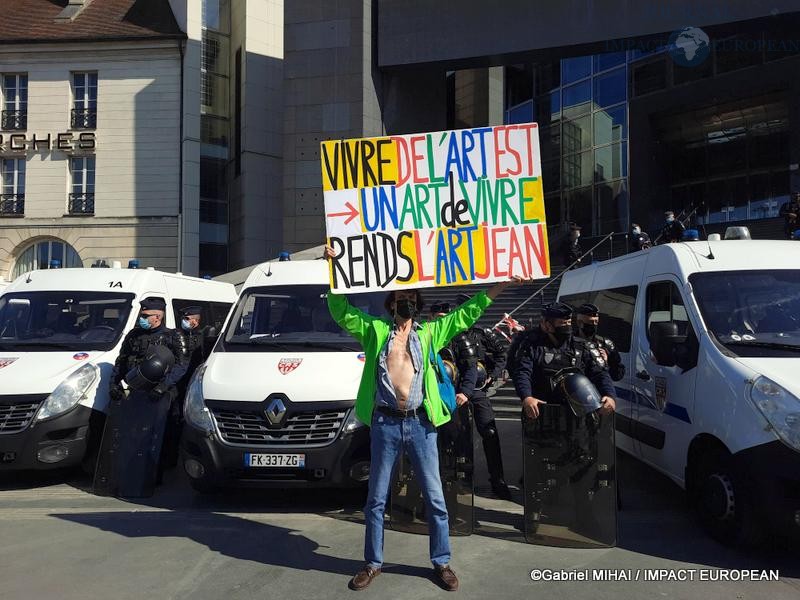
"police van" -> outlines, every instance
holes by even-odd
[[[46,469],[80,465],[90,469],[102,434],[111,373],[125,334],[136,325],[139,301],[150,296],[163,298],[167,304],[166,327],[174,328],[180,321],[180,309],[190,305],[201,305],[209,332],[213,333],[214,323],[220,329],[236,297],[235,289],[229,284],[147,269],[123,269],[115,262],[115,268],[80,268],[36,270],[23,274],[8,285],[0,298],[0,470]]]
[[[723,542],[755,543],[769,530],[796,536],[800,531],[800,289],[800,245],[788,241],[724,240],[663,245],[568,272],[561,282],[558,299],[573,306],[590,301],[601,309],[599,333],[612,339],[621,353],[628,374],[616,384],[619,399],[616,420],[617,446],[665,474],[686,490],[702,521],[712,535]]]
[[[8,283],[1,275],[0,278],[0,295],[2,295],[5,289],[8,285]]]
[[[329,288],[328,262],[323,260],[302,260],[259,264],[250,272],[214,350],[204,366],[198,369],[187,391],[184,408],[185,424],[181,445],[182,461],[193,487],[200,492],[226,486],[309,487],[353,487],[365,484],[369,473],[369,429],[356,419],[353,409],[365,358],[359,343],[339,327],[330,316],[326,298]],[[383,314],[383,293],[352,294],[351,303],[374,316]]]

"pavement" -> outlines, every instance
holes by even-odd
[[[203,496],[193,493],[179,470],[173,470],[153,498],[139,503],[90,495],[88,478],[70,473],[0,475],[0,599],[166,599],[349,598],[348,580],[363,565],[363,491],[229,490],[219,495]],[[583,550],[527,545],[520,531],[522,506],[489,498],[480,442],[476,435],[476,513],[481,526],[472,536],[452,537],[453,567],[461,581],[460,598],[518,598],[525,597],[615,599],[668,597],[672,598],[797,600],[800,596],[800,565],[796,548],[770,548],[748,553],[716,544],[699,529],[685,506],[684,493],[670,481],[627,455],[619,455],[619,477],[623,499],[617,548]],[[430,578],[427,537],[386,530],[384,571],[361,596],[377,599],[409,597],[419,600],[447,595]],[[509,482],[516,482],[521,474],[518,421],[511,415],[499,421]],[[739,577],[742,570],[779,570],[777,581],[703,581],[699,578]],[[574,577],[607,574],[617,580],[591,581],[532,581],[531,570],[535,576]],[[648,569],[661,570],[658,581],[644,581]]]

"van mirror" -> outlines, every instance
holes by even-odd
[[[677,345],[685,340],[685,336],[679,335],[678,324],[672,321],[651,323],[650,327],[649,336],[651,344],[651,349],[657,364],[664,366],[673,366],[676,364],[675,355],[675,349]]]
[[[692,330],[686,337],[685,341],[676,345],[674,352],[675,363],[684,373],[697,365],[699,352],[699,343]]]

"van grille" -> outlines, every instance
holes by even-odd
[[[26,397],[0,396],[0,434],[11,434],[18,433],[24,430],[29,426],[41,403],[44,398],[34,400],[30,396]]]
[[[347,409],[324,411],[311,411],[299,412],[289,415],[280,428],[270,428],[264,412],[211,408],[221,437],[226,443],[254,446],[303,446],[310,447],[327,445],[335,440],[347,415]]]

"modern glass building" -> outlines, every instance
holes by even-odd
[[[798,141],[797,89],[794,80],[800,54],[800,41],[787,34],[787,21],[753,21],[715,28],[711,37],[701,28],[686,28],[660,38],[606,42],[606,52],[505,66],[504,122],[509,123],[536,121],[540,124],[544,180],[548,220],[554,229],[574,221],[584,226],[584,234],[596,236],[628,230],[631,221],[638,221],[653,233],[659,229],[665,209],[683,212],[695,225],[716,231],[730,223],[746,222],[757,229],[776,228],[779,208],[790,197],[792,175],[798,168],[790,147]]]

